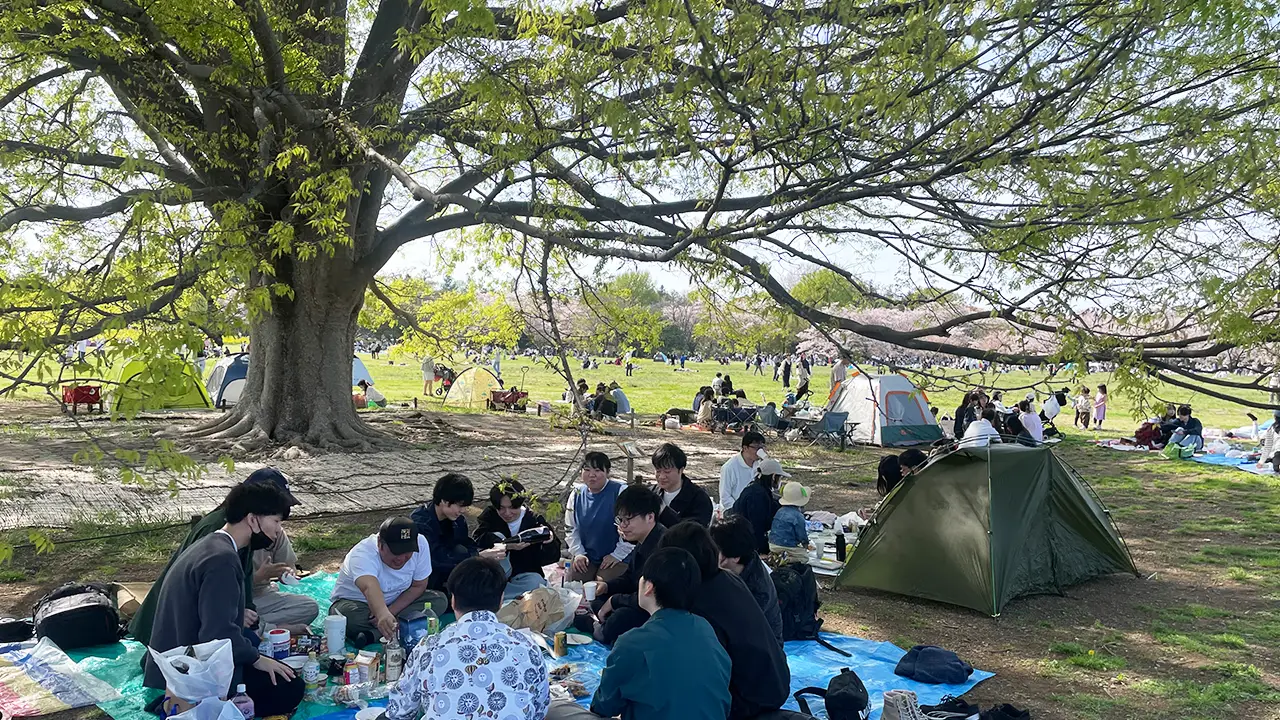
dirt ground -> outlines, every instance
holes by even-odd
[[[1280,718],[1280,671],[1275,648],[1280,636],[1280,613],[1275,612],[1280,560],[1273,538],[1280,527],[1280,490],[1274,481],[1228,470],[1164,463],[1151,457],[1104,451],[1073,435],[1057,451],[1084,475],[1110,507],[1142,575],[1106,577],[1069,589],[1065,595],[1018,598],[996,619],[944,604],[864,591],[823,591],[825,629],[908,646],[923,642],[953,649],[976,667],[997,673],[965,698],[984,707],[1006,702],[1031,710],[1034,718]],[[394,509],[408,507],[428,496],[433,479],[447,470],[469,473],[482,493],[498,478],[515,475],[534,491],[553,497],[562,481],[573,479],[582,437],[535,417],[401,412],[378,414],[377,423],[402,440],[399,450],[363,455],[294,456],[269,459],[295,476],[304,513],[324,513],[324,518],[292,520],[289,528],[306,568],[334,570],[348,547]],[[198,478],[175,478],[172,487],[123,485],[110,474],[72,463],[85,436],[61,419],[30,416],[0,428],[0,531],[21,546],[25,527],[55,527],[54,537],[102,534],[104,526],[178,520],[213,507],[229,485],[266,461],[240,458],[231,474],[219,467]],[[0,566],[0,611],[23,615],[46,590],[68,579],[151,580],[182,533],[181,527],[136,536],[60,545],[49,555],[19,546],[11,563]],[[774,442],[768,451],[814,491],[810,508],[842,513],[874,503],[874,467],[883,451],[861,447],[841,453]],[[735,451],[739,437],[620,427],[613,436],[590,435],[586,445],[621,459],[620,442],[634,440],[646,454],[663,441],[678,442],[691,456],[690,475],[714,488],[719,465]],[[125,447],[144,447],[158,427],[195,423],[199,418],[167,418],[126,425],[101,423],[94,432]],[[216,465],[216,454],[198,449],[197,459]],[[648,474],[647,462],[637,461],[638,474]],[[626,477],[617,459],[613,476]]]

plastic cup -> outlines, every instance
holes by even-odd
[[[347,618],[342,615],[328,615],[324,621],[324,628],[327,650],[330,655],[337,655],[345,652],[345,639],[347,623]]]
[[[597,584],[593,581],[587,581],[583,587],[585,600],[588,602],[592,602],[596,599],[597,589]]]

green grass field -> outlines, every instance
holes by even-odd
[[[758,403],[763,399],[780,403],[785,393],[780,382],[773,382],[771,368],[765,368],[767,375],[755,375],[740,362],[725,366],[714,362],[688,363],[683,371],[645,359],[639,361],[631,378],[626,377],[623,367],[601,364],[598,370],[582,370],[579,362],[573,368],[574,378],[584,377],[592,389],[599,382],[619,381],[637,413],[658,414],[672,407],[690,408],[693,396],[701,386],[709,385],[717,372],[729,374],[735,387],[746,391],[749,400]],[[381,359],[376,361],[367,355],[361,355],[377,386],[393,403],[424,397],[419,362]],[[558,400],[565,387],[564,381],[539,358],[505,358],[501,364],[504,380],[527,389],[532,400]],[[1247,407],[1167,385],[1161,389],[1162,401],[1191,404],[1206,427],[1233,428],[1248,424]],[[987,374],[965,380],[988,389],[1007,389],[1006,405],[1022,397],[1026,390],[1011,390],[1044,381],[1045,373],[1008,372]],[[1135,399],[1112,390],[1106,431],[1131,431],[1141,413],[1135,413]],[[941,416],[953,413],[965,390],[959,386],[934,389],[941,383],[927,378],[915,378],[924,388],[930,404],[939,408]],[[1074,395],[1081,383],[1095,390],[1100,382],[1115,386],[1114,378],[1102,373],[1078,377],[1060,373],[1050,382],[1053,388],[1069,387]],[[810,400],[816,404],[825,402],[829,388],[830,367],[816,367],[811,386],[815,394]],[[461,359],[445,362],[459,372],[472,365]],[[1264,401],[1267,394],[1255,391],[1251,396]],[[1254,410],[1254,414],[1264,419],[1268,412]],[[1040,387],[1038,396],[1042,402],[1047,394]]]
[[[772,367],[765,367],[765,375],[756,375],[739,361],[726,366],[714,362],[688,363],[683,370],[647,359],[638,359],[633,377],[627,377],[622,366],[601,364],[596,370],[583,370],[579,361],[573,364],[574,379],[585,378],[592,389],[599,382],[619,381],[637,413],[656,415],[672,407],[690,408],[693,396],[701,386],[710,385],[717,372],[729,374],[736,388],[746,391],[748,399],[755,403],[772,400],[780,403],[785,394],[780,382],[772,381]],[[1006,405],[1023,397],[1027,386],[1045,381],[1045,373],[1008,372],[967,375],[961,380],[959,371],[941,371],[950,381],[912,376],[942,416],[952,414],[966,389],[974,386],[1007,391]],[[415,358],[397,356],[375,360],[369,354],[360,354],[379,388],[393,404],[425,399],[419,361]],[[1096,390],[1099,383],[1107,383],[1112,390],[1106,432],[1126,434],[1135,427],[1137,418],[1149,416],[1152,405],[1137,409],[1138,398],[1116,390],[1116,378],[1106,374],[1079,376],[1061,372],[1050,381],[1053,388],[1069,387],[1073,396],[1081,384]],[[501,365],[504,380],[528,390],[532,400],[558,400],[567,384],[542,358],[505,357]],[[1230,429],[1248,424],[1247,407],[1165,384],[1158,391],[1160,401],[1190,404],[1207,428]],[[829,388],[830,367],[815,367],[810,402],[824,404]],[[65,377],[115,377],[115,373],[98,367],[82,366],[76,370],[64,369]],[[8,393],[7,397],[46,397],[42,388],[23,387]],[[459,372],[473,365],[460,355],[440,360]],[[51,362],[41,366],[33,377],[58,378],[59,367]],[[1252,391],[1244,394],[1261,402],[1267,399],[1266,392]],[[1043,384],[1037,388],[1040,401],[1047,397]],[[1263,420],[1270,414],[1264,410],[1252,411]],[[206,365],[206,375],[212,371],[213,362]]]

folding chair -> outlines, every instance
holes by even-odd
[[[811,445],[821,442],[837,445],[840,450],[844,450],[846,446],[851,440],[846,425],[849,416],[849,412],[828,412],[823,415],[820,423],[813,428],[814,436]]]

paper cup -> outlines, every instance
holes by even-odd
[[[585,600],[588,602],[592,602],[596,599],[597,589],[597,584],[593,581],[587,581],[583,587]]]

